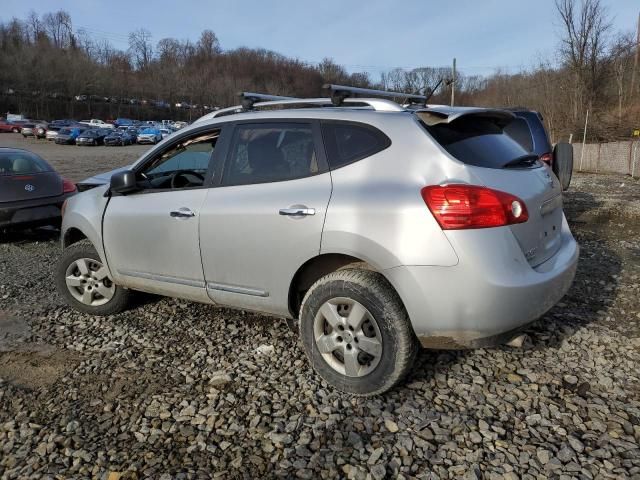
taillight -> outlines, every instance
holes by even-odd
[[[526,222],[528,218],[528,213],[525,203],[516,196],[503,192],[480,186],[460,184],[441,186],[426,186],[421,191],[422,197],[442,229],[446,230],[461,229],[473,229],[495,227]]]
[[[551,166],[553,157],[551,153],[546,153],[540,156],[540,160],[547,164],[547,165]]]
[[[75,192],[76,190],[76,186],[72,181],[65,179],[63,179],[63,194]]]

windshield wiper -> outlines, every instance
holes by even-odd
[[[502,168],[506,168],[531,167],[535,165],[539,159],[538,155],[531,153],[517,157],[503,165]]]

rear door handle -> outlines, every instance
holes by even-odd
[[[315,208],[299,207],[291,207],[289,208],[283,208],[279,210],[279,214],[285,216],[308,216],[315,215]]]
[[[180,209],[170,211],[169,215],[174,218],[190,218],[195,216],[195,213],[188,208],[184,207],[178,208]]]

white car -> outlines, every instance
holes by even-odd
[[[87,125],[90,127],[95,128],[105,128],[114,129],[115,127],[114,125],[103,121],[98,119],[92,119],[90,120],[83,120],[79,122],[79,123]]]

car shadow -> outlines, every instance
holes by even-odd
[[[20,244],[40,242],[47,242],[57,240],[60,238],[60,231],[57,227],[44,226],[46,227],[41,227],[18,230],[11,229],[5,230],[0,229],[0,243],[5,244],[11,243],[16,244]]]

